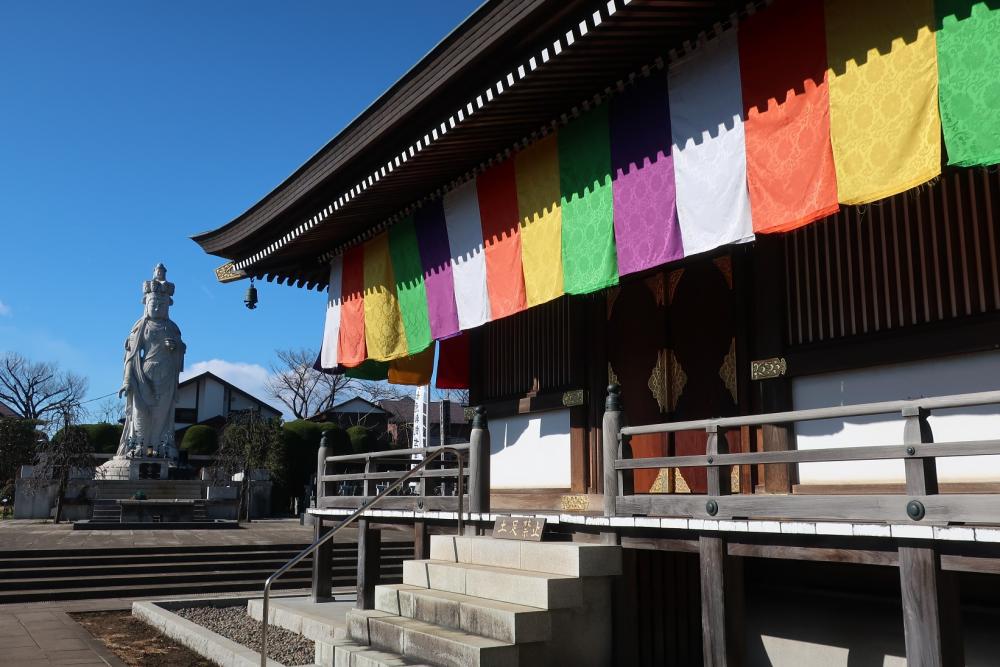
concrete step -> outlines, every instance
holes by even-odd
[[[324,660],[321,664],[337,667],[437,667],[429,663],[411,659],[393,652],[379,650],[347,640],[341,640],[326,647],[318,643],[317,654]],[[331,648],[333,652],[333,659],[331,663],[327,657]]]
[[[582,605],[582,584],[579,578],[563,575],[492,566],[429,559],[405,561],[403,565],[403,583],[419,587],[455,593],[544,609],[571,608]]]
[[[543,609],[449,592],[433,590],[405,584],[378,585],[375,590],[375,609],[381,611],[509,643],[521,643],[547,641],[551,635],[551,612]]]
[[[518,646],[508,643],[412,619],[377,611],[356,611],[347,614],[349,636],[354,641],[368,644],[374,648],[402,655],[410,659],[423,660],[441,667],[516,667],[518,663]]]
[[[433,535],[431,539],[430,555],[432,559],[550,573],[576,577],[587,576],[613,576],[622,574],[621,547],[608,545],[584,544],[569,542],[537,542],[496,539],[489,537]]]

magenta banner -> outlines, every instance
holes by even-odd
[[[617,246],[618,268],[620,275],[641,271],[684,257],[684,252],[677,215],[673,159],[671,155],[671,135],[666,77],[654,72],[650,77],[638,80],[633,88],[613,99],[610,111],[615,240]]]

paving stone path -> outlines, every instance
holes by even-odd
[[[125,667],[123,663],[68,615],[64,609],[47,603],[43,609],[41,605],[31,607],[23,605],[0,607],[0,662],[6,665],[21,667],[64,666],[78,666]]]

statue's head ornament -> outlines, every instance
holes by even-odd
[[[173,283],[166,280],[166,268],[161,262],[154,268],[153,275],[153,280],[143,281],[143,294],[144,301],[149,295],[153,294],[162,295],[168,298],[171,305],[175,287]]]

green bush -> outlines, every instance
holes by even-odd
[[[117,450],[119,446],[123,430],[123,426],[119,424],[101,423],[81,425],[86,432],[88,439],[95,452],[114,454]]]
[[[365,453],[373,450],[374,439],[369,430],[363,426],[359,425],[355,425],[348,428],[346,432],[350,442],[353,453]]]
[[[186,430],[179,449],[187,451],[191,455],[211,455],[217,453],[219,443],[217,431],[210,426],[202,425],[193,425]]]

